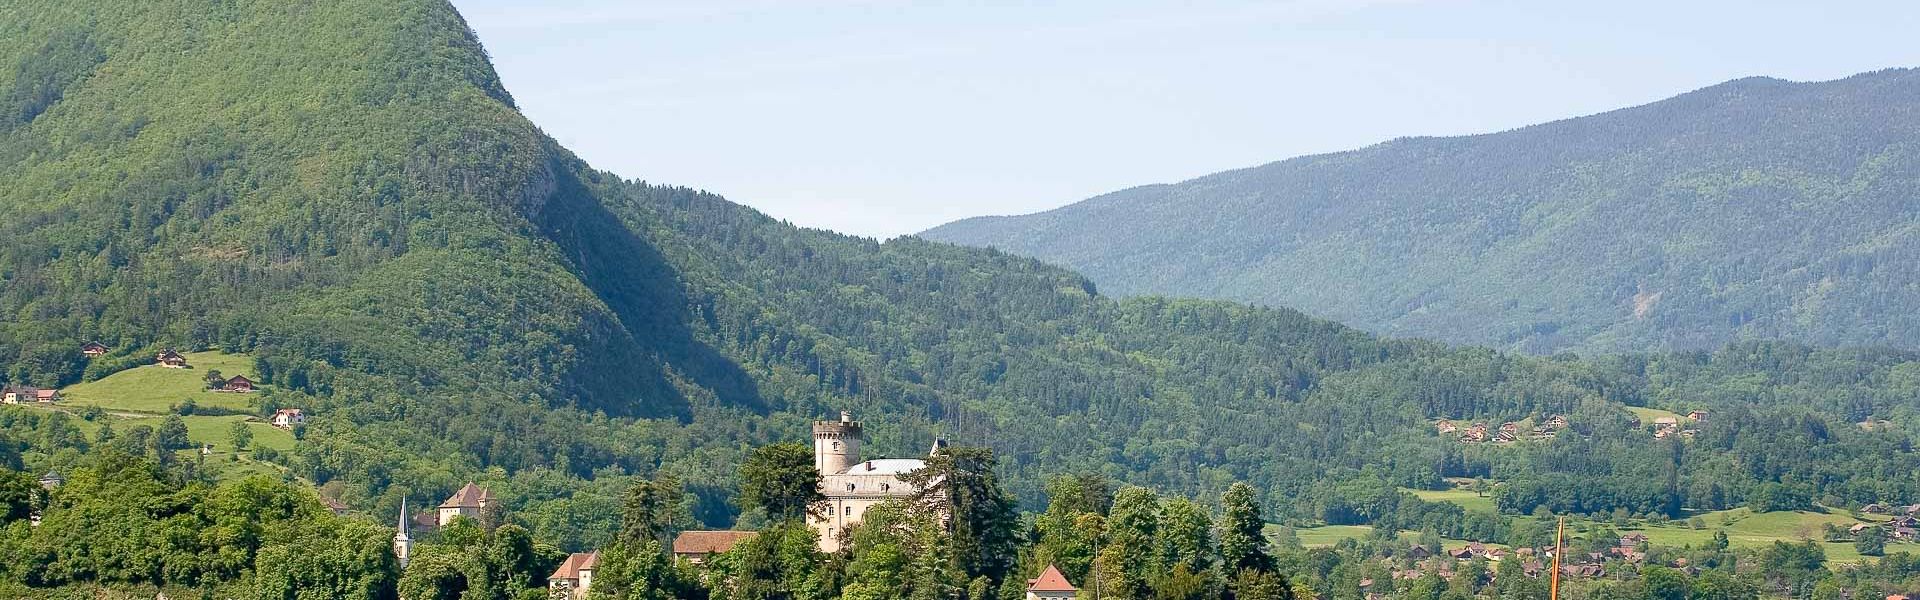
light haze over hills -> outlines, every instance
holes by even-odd
[[[1827,345],[1920,346],[1920,287],[1920,143],[1920,70],[1888,70],[1828,82],[1796,83],[1770,78],[1739,79],[1652,104],[1489,135],[1400,139],[1354,151],[1303,157],[1171,184],[1132,188],[1032,216],[972,218],[929,230],[923,237],[1034,256],[1080,270],[1111,293],[1214,297],[1286,306],[1390,335],[1424,337],[1545,353],[1563,350],[1631,351],[1709,348],[1740,339],[1792,339]]]

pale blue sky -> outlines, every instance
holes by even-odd
[[[932,2],[755,0],[563,1],[454,0],[487,45],[510,90],[532,120],[594,165],[627,177],[707,189],[799,224],[887,238],[968,216],[1035,212],[1135,185],[1166,182],[1307,154],[1354,148],[1401,136],[1480,133],[1638,104],[1750,74],[1819,81],[1882,68],[1920,66],[1920,2],[1321,0],[1278,2]]]

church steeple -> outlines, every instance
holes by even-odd
[[[407,533],[409,522],[407,514],[406,498],[403,498],[396,530],[393,540],[393,550],[399,565],[403,570],[408,565],[412,541]]]

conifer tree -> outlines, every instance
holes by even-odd
[[[1273,569],[1273,560],[1267,550],[1267,543],[1264,533],[1265,523],[1261,515],[1262,511],[1254,489],[1245,483],[1234,483],[1222,497],[1223,515],[1220,530],[1220,553],[1223,566],[1229,573],[1246,570],[1267,572]]]

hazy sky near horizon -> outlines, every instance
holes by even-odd
[[[1135,185],[1170,182],[1300,155],[1355,148],[1402,136],[1482,133],[1640,104],[1747,75],[1819,81],[1882,68],[1920,66],[1920,2],[1641,1],[1303,0],[1272,2],[1149,2],[1117,0],[1038,2],[900,2],[877,0],[560,0],[549,2],[453,0],[482,39],[522,110],[546,131],[597,167],[630,178],[707,189],[798,224],[885,239],[969,216],[1033,213]]]

